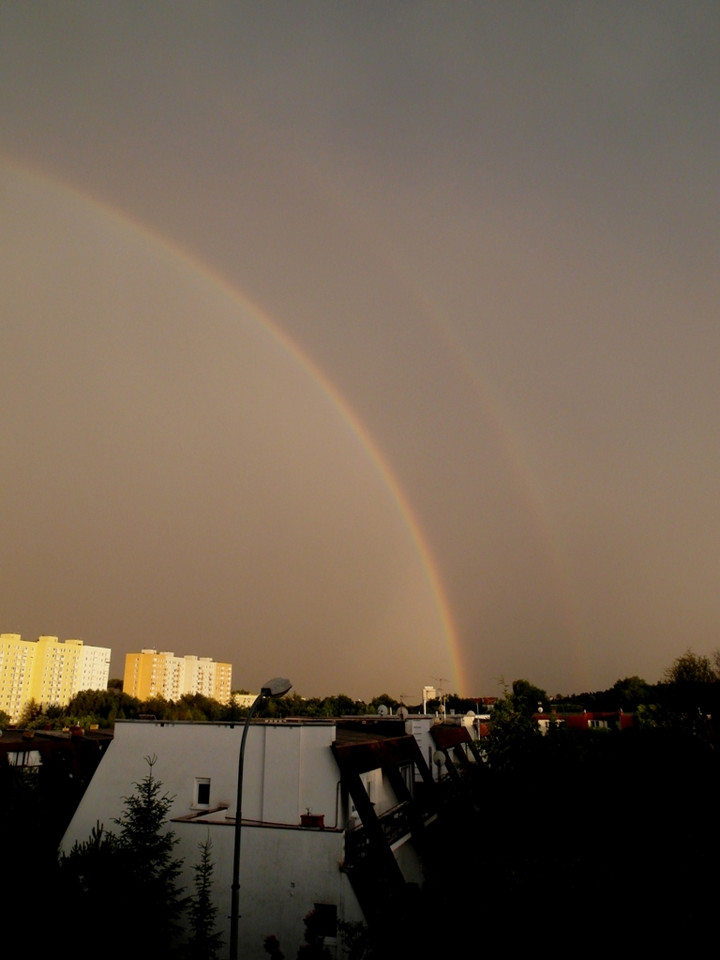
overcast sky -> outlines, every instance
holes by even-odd
[[[145,646],[232,661],[234,686],[255,689],[271,675],[287,675],[303,696],[343,692],[365,699],[383,691],[418,703],[424,683],[471,696],[497,694],[500,679],[527,678],[555,694],[602,688],[635,673],[652,682],[687,647],[706,653],[720,645],[720,318],[719,223],[720,5],[714,2],[227,2],[5,2],[0,15],[0,405],[0,630],[33,639],[42,632],[113,648],[111,675],[122,675],[125,653]]]

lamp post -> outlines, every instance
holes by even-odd
[[[244,724],[238,762],[237,791],[234,836],[233,876],[231,894],[230,960],[237,960],[238,954],[239,886],[240,853],[241,845],[242,800],[244,759],[246,740],[250,722],[260,702],[267,698],[281,697],[291,689],[292,685],[286,678],[277,677],[266,682],[253,703]]]

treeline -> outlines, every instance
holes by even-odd
[[[498,701],[502,702],[510,697],[526,712],[541,712],[559,715],[580,712],[611,712],[622,711],[636,714],[641,722],[648,724],[661,723],[664,711],[674,714],[688,710],[708,715],[717,710],[720,699],[720,649],[709,656],[697,654],[689,648],[666,668],[660,681],[653,684],[635,675],[617,680],[610,688],[600,691],[550,695],[543,689],[524,679],[517,679],[508,685],[501,681]],[[451,695],[445,699],[446,711],[454,713],[483,710],[483,704],[473,700]],[[437,709],[440,701],[430,701],[428,709]]]
[[[660,682],[651,684],[636,676],[619,680],[606,692],[574,694],[569,700],[589,711],[614,711],[621,710],[635,714],[640,725],[645,727],[684,726],[690,732],[705,731],[712,726],[713,717],[720,716],[720,650],[716,650],[711,656],[696,654],[689,648],[667,667]]]
[[[549,696],[546,691],[521,678],[501,687],[496,698],[464,698],[455,693],[426,702],[428,713],[464,714],[468,712],[482,713],[493,708],[486,701],[503,701],[511,694],[526,710],[559,715],[581,711],[622,711],[636,714],[641,724],[663,724],[668,716],[689,711],[694,714],[720,716],[720,649],[708,657],[687,650],[666,669],[660,682],[652,684],[637,676],[620,679],[608,690]],[[123,692],[121,680],[111,680],[107,690],[88,690],[77,693],[66,707],[50,706],[42,710],[34,700],[28,702],[16,726],[22,729],[61,729],[72,726],[112,728],[117,720],[152,718],[165,721],[237,721],[247,716],[249,709],[235,703],[225,704],[201,694],[185,694],[175,701],[157,697],[141,700]],[[394,714],[403,706],[411,713],[423,712],[423,704],[406,704],[384,692],[368,701],[354,699],[345,694],[306,698],[296,692],[279,699],[270,699],[261,703],[256,716],[270,718],[297,717],[327,718],[371,715],[386,711]],[[9,718],[0,714],[0,724],[7,726]]]
[[[154,719],[165,721],[237,721],[247,716],[249,708],[234,703],[225,704],[201,694],[185,694],[176,700],[169,700],[159,697],[141,700],[122,692],[120,681],[111,681],[107,690],[93,690],[81,691],[73,697],[66,707],[50,706],[42,710],[34,700],[28,702],[16,726],[22,729],[61,729],[77,726],[87,729],[95,725],[102,730],[112,728],[117,720]],[[395,713],[402,703],[384,693],[367,702],[341,694],[319,698],[304,698],[296,693],[281,698],[263,701],[256,713],[257,717],[278,718],[293,716],[324,718],[377,714],[382,706]]]

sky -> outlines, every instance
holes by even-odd
[[[112,649],[111,676],[122,676],[125,653],[148,647],[232,662],[234,687],[255,689],[271,676],[288,676],[300,695],[394,696],[417,704],[425,684],[466,696],[492,696],[520,676],[556,694],[603,689],[636,674],[653,683],[687,647],[704,654],[720,646],[719,229],[720,6],[714,2],[341,2],[6,2],[0,14],[0,447],[0,631],[79,639]]]

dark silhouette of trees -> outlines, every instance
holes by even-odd
[[[136,719],[141,711],[141,702],[136,698],[124,693],[116,688],[105,690],[92,690],[80,691],[71,699],[68,705],[60,710],[58,718],[67,724],[70,721],[78,722],[84,719],[105,728],[113,726],[116,719]]]
[[[715,873],[720,844],[712,827],[720,782],[720,757],[708,723],[685,723],[686,717],[698,717],[699,695],[720,691],[720,684],[708,676],[708,659],[684,655],[676,660],[664,683],[651,685],[636,677],[626,678],[596,697],[589,708],[613,710],[639,708],[641,717],[651,712],[655,722],[642,722],[624,730],[574,729],[558,721],[543,736],[535,730],[516,683],[491,713],[487,755],[477,796],[479,816],[462,820],[450,846],[463,852],[446,871],[453,876],[456,916],[471,912],[476,902],[478,876],[482,879],[482,911],[493,920],[483,931],[484,948],[536,949],[537,943],[564,943],[574,930],[593,930],[593,947],[597,953],[614,951],[620,942],[627,951],[703,949],[705,926],[714,909],[714,884],[706,879]]]
[[[489,766],[495,771],[513,771],[525,768],[526,764],[536,762],[539,742],[542,735],[534,718],[537,707],[537,698],[527,692],[532,686],[525,681],[515,681],[512,692],[506,691],[505,696],[496,702],[491,715],[490,734],[485,743],[485,750]],[[518,685],[518,695],[513,689]]]
[[[176,719],[191,721],[218,721],[224,719],[227,711],[225,706],[218,701],[199,693],[193,694],[183,694],[175,704]]]
[[[105,940],[107,919],[114,918],[118,900],[124,896],[125,870],[119,869],[120,855],[116,836],[105,830],[103,824],[97,822],[87,840],[75,842],[69,852],[61,855],[58,868],[59,916],[71,909],[79,912],[85,917],[82,927],[78,931],[78,945],[88,947],[94,943],[101,943]],[[113,955],[111,947],[108,954]]]
[[[708,656],[696,654],[689,648],[685,653],[676,658],[670,666],[664,671],[664,679],[669,684],[673,684],[683,687],[713,683],[718,681],[718,674]]]
[[[377,712],[379,707],[382,706],[386,707],[394,712],[402,705],[401,702],[392,697],[388,693],[383,693],[374,697],[370,702],[371,712]]]
[[[535,713],[540,709],[545,709],[549,699],[546,691],[534,685],[527,680],[523,679],[518,679],[513,681],[512,686],[512,693],[513,701],[517,709],[523,713],[531,715]]]
[[[20,729],[30,729],[42,718],[42,711],[40,705],[35,699],[31,698],[24,705],[17,724]]]
[[[620,709],[626,712],[631,712],[641,705],[652,702],[654,694],[654,687],[636,675],[618,680],[608,692],[608,698],[606,703],[607,709]]]
[[[304,917],[305,941],[299,948],[297,954],[297,960],[331,960],[330,950],[324,946],[324,928],[323,917],[318,910],[314,909]]]
[[[87,841],[76,842],[69,853],[60,858],[59,870],[62,890],[67,898],[67,906],[83,916],[83,923],[77,927],[78,946],[82,940],[87,948],[103,942],[103,955],[114,958],[127,955],[127,944],[116,934],[130,919],[135,930],[142,931],[144,951],[153,956],[171,957],[177,953],[181,931],[181,918],[186,905],[178,881],[183,860],[173,856],[177,838],[166,826],[172,798],[162,792],[162,783],[153,776],[154,757],[146,757],[149,771],[143,780],[135,784],[135,792],[123,798],[125,810],[114,822],[118,832],[106,831],[102,824],[97,824]]]

